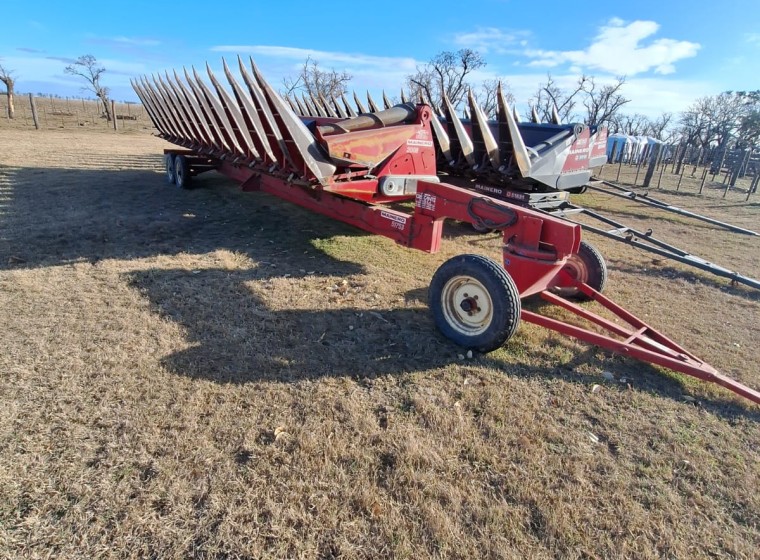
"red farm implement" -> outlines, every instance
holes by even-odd
[[[449,135],[430,104],[403,103],[380,111],[370,102],[371,113],[333,103],[332,112],[326,111],[327,100],[304,99],[302,103],[319,105],[326,116],[306,116],[319,112],[282,97],[268,84],[251,60],[251,68],[239,61],[241,81],[224,65],[229,90],[208,68],[209,86],[197,72],[132,81],[162,138],[184,148],[164,151],[168,180],[186,189],[194,175],[213,169],[240,183],[245,191],[262,191],[369,232],[389,237],[404,246],[435,253],[440,247],[444,219],[469,223],[480,229],[501,231],[503,242],[501,263],[479,255],[465,254],[450,259],[437,270],[430,283],[429,302],[436,325],[445,336],[463,347],[488,352],[501,346],[516,332],[521,318],[605,348],[719,384],[760,404],[760,393],[723,375],[601,294],[607,276],[603,257],[581,238],[581,226],[487,193],[515,184],[536,204],[566,195],[567,190],[583,187],[591,176],[590,164],[599,159],[606,132],[577,125],[551,125],[530,131],[518,124],[500,91],[497,122],[489,123],[471,99],[470,146],[452,146],[464,136]],[[536,295],[593,324],[593,330],[521,309],[521,299]],[[572,301],[593,300],[620,319],[615,323]],[[465,126],[457,119],[451,118],[447,126]]]

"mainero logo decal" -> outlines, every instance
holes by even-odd
[[[381,211],[381,217],[400,224],[406,224],[407,218],[405,217],[390,213],[386,211]]]

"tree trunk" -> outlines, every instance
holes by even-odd
[[[108,122],[111,122],[113,117],[111,114],[110,102],[108,98],[105,94],[101,94],[97,96],[99,97],[103,103],[104,109],[106,116]]]
[[[3,76],[0,80],[6,86],[7,94],[8,107],[7,111],[7,115],[9,119],[13,119],[15,114],[14,101],[14,89],[15,81],[9,76]]]

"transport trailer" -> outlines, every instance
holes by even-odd
[[[429,285],[429,304],[436,327],[448,338],[462,347],[486,353],[504,345],[516,331],[522,319],[607,349],[721,385],[759,404],[760,393],[722,374],[600,293],[606,281],[606,265],[598,251],[581,239],[580,225],[443,181],[437,170],[433,123],[440,123],[429,105],[408,103],[347,118],[304,118],[269,85],[251,59],[250,67],[239,61],[242,85],[224,62],[229,91],[207,67],[209,86],[195,70],[179,75],[133,80],[133,86],[163,138],[183,148],[165,150],[167,179],[180,187],[189,189],[194,175],[213,169],[239,183],[243,190],[265,192],[329,217],[391,239],[404,246],[432,253],[440,249],[444,219],[455,220],[501,232],[503,241],[500,261],[474,254],[457,255],[439,266]],[[567,310],[594,326],[583,327],[522,309],[521,300],[533,295]],[[499,110],[511,139],[496,148],[507,172],[516,161],[514,145],[520,145],[519,130],[503,95],[499,94]],[[611,321],[575,301],[595,301],[627,325]],[[527,155],[533,169],[548,169],[539,155]],[[564,170],[566,161],[554,161],[554,169]],[[549,158],[561,157],[553,151]]]

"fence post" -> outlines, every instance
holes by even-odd
[[[756,192],[758,185],[759,180],[760,182],[760,173],[756,173],[756,175],[754,176],[750,186],[748,189],[747,196],[745,200],[745,201],[749,201],[750,195]]]
[[[39,130],[39,124],[37,112],[36,105],[34,97],[32,93],[29,93],[29,96],[32,114],[33,121],[36,129]]]
[[[113,128],[116,132],[117,128],[117,121],[115,107],[115,102],[116,101],[112,100],[110,101],[111,105],[111,113],[113,120]]]
[[[652,146],[650,154],[650,160],[649,165],[646,172],[643,187],[647,189],[650,185],[657,164],[660,151],[660,144],[656,144]]]
[[[703,173],[700,186],[699,193],[701,196],[706,181],[709,170],[709,168],[705,166]]]
[[[678,183],[677,184],[676,191],[679,191],[682,181],[686,166],[679,166],[681,167],[681,171],[679,175]]]
[[[660,172],[658,178],[657,187],[659,190],[660,186],[662,177],[664,172],[667,165],[664,160],[664,154],[665,150],[661,148],[660,153],[660,158],[659,158],[661,162]]]

